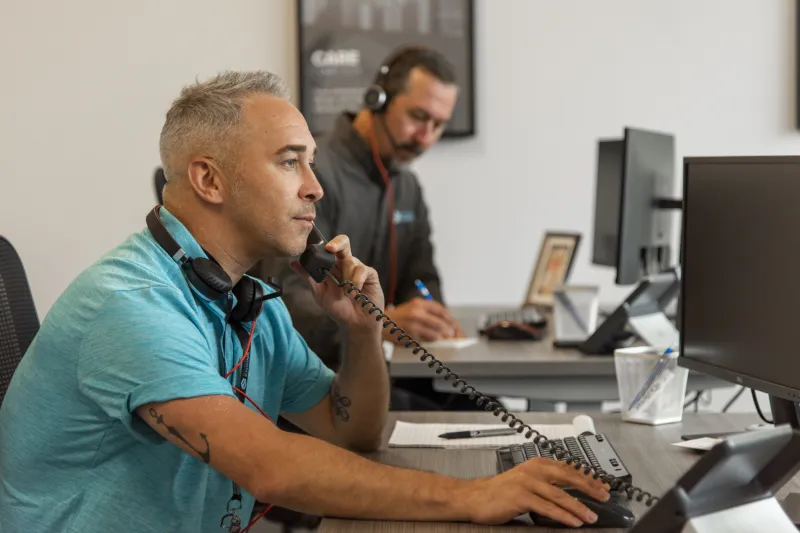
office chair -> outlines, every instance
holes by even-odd
[[[154,174],[154,187],[157,200],[159,204],[163,204],[163,190],[166,183],[165,173],[162,167],[158,167]]]
[[[19,256],[9,241],[0,235],[0,404],[1,404],[13,375],[21,359],[38,331],[40,325],[24,268]]]
[[[301,513],[275,505],[267,514],[263,520],[280,526],[282,533],[291,533],[297,530],[312,531],[316,530],[322,521],[322,517]],[[252,516],[256,516],[263,511],[266,505],[260,502],[256,502]]]

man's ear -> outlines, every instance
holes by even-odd
[[[188,170],[188,179],[193,189],[198,196],[205,201],[212,204],[222,204],[226,192],[220,169],[216,162],[212,158],[204,157],[197,157],[190,162]]]

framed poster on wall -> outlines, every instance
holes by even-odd
[[[298,18],[300,107],[314,135],[324,134],[330,130],[337,116],[343,111],[357,112],[362,106],[364,92],[371,84],[383,60],[397,47],[412,44],[426,45],[443,53],[455,68],[459,89],[459,96],[452,118],[442,137],[467,137],[475,134],[474,85],[474,0],[297,0]]]

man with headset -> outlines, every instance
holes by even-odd
[[[362,518],[502,522],[534,509],[571,525],[594,519],[589,509],[555,485],[576,487],[601,500],[608,497],[606,486],[561,462],[537,460],[492,478],[461,480],[377,464],[345,449],[372,450],[378,445],[387,419],[388,379],[382,352],[380,324],[337,284],[326,277],[314,282],[297,266],[320,306],[346,328],[348,340],[339,372],[326,368],[293,328],[277,286],[260,283],[244,273],[263,257],[296,256],[304,251],[323,192],[312,171],[315,143],[300,112],[290,103],[283,82],[274,74],[229,72],[185,88],[168,112],[161,136],[161,155],[167,179],[164,201],[146,216],[147,229],[130,237],[77,277],[52,307],[14,375],[0,411],[0,527],[3,531],[92,532],[212,532],[245,530],[256,499],[312,514]],[[328,272],[340,280],[349,280],[379,307],[384,303],[376,273],[353,256],[346,236],[338,235],[324,246],[334,257]],[[272,422],[283,415],[310,435],[284,432]]]
[[[439,140],[454,110],[458,92],[454,68],[440,52],[423,46],[403,46],[389,55],[379,70],[371,87],[365,92],[363,108],[356,114],[345,112],[338,117],[332,132],[320,141],[317,159],[317,175],[325,193],[317,208],[317,225],[325,235],[349,235],[352,253],[376,269],[394,321],[413,337],[424,342],[464,336],[463,330],[444,305],[439,274],[435,265],[428,210],[418,178],[407,166]],[[295,325],[312,348],[332,368],[337,368],[343,344],[343,331],[319,306],[303,283],[268,265],[260,275],[279,275],[286,283],[285,300]],[[476,409],[474,403],[463,395],[434,392],[429,379],[395,379],[392,397],[393,409]],[[397,343],[397,338],[386,333],[383,339]]]

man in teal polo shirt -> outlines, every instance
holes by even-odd
[[[334,283],[308,281],[318,302],[347,332],[346,355],[336,376],[325,367],[293,328],[286,308],[269,287],[244,275],[262,257],[297,256],[304,250],[322,190],[312,170],[315,145],[302,116],[289,101],[282,81],[271,73],[226,73],[184,89],[167,114],[161,137],[161,157],[168,183],[163,206],[148,218],[148,228],[130,237],[79,276],[53,306],[15,374],[0,411],[0,531],[95,532],[215,532],[249,516],[255,499],[310,513],[361,518],[501,522],[532,509],[571,524],[593,519],[587,508],[552,484],[571,485],[602,499],[608,496],[601,484],[554,460],[535,462],[494,478],[466,481],[376,464],[345,449],[372,450],[379,444],[388,412],[388,378],[382,353],[380,325]],[[337,257],[333,275],[350,280],[381,307],[384,301],[375,271],[352,256],[347,236],[336,236],[326,247]],[[272,423],[281,414],[310,435],[283,432]]]

